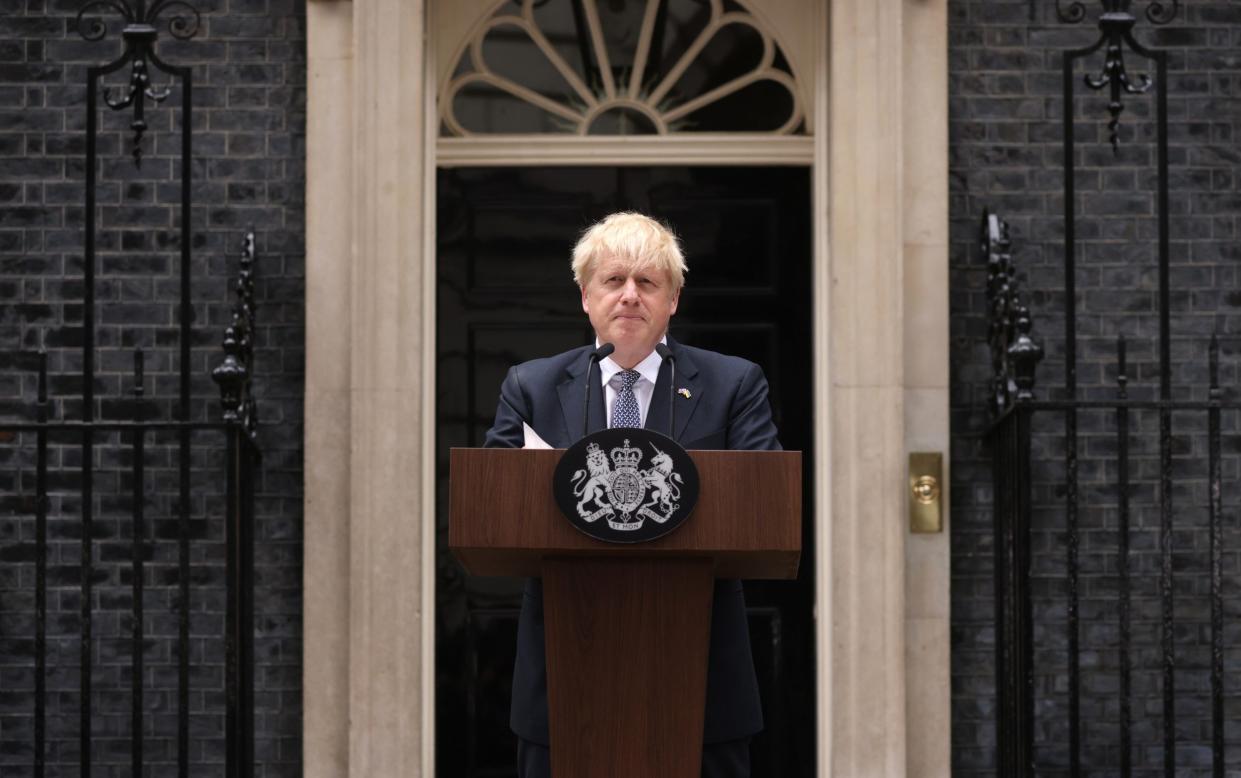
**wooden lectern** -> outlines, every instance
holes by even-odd
[[[469,574],[543,578],[552,772],[558,778],[696,778],[700,775],[713,578],[790,579],[797,575],[801,534],[801,453],[797,452],[690,451],[700,475],[700,497],[691,517],[674,532],[647,543],[626,545],[600,542],[576,530],[557,508],[551,482],[561,450],[455,449],[450,460],[450,548]]]

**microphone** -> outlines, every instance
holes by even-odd
[[[656,345],[655,350],[663,359],[669,362],[670,372],[668,404],[669,406],[669,428],[668,437],[675,440],[675,403],[676,365],[675,357],[671,348],[661,342]]]
[[[615,350],[615,346],[611,343],[605,343],[590,353],[587,371],[584,401],[583,420],[583,432],[582,437],[585,437],[589,432],[590,393],[592,380],[591,375],[592,369],[596,362],[611,355]]]

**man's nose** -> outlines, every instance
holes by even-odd
[[[638,292],[636,280],[630,279],[625,282],[625,283],[622,289],[622,300],[628,302],[636,302],[638,299]]]

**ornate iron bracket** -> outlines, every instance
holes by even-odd
[[[1178,0],[1174,0],[1169,4],[1156,0],[1149,0],[1144,15],[1152,24],[1165,25],[1172,21],[1179,13],[1180,4]],[[1061,0],[1056,0],[1055,4],[1057,17],[1063,22],[1070,23],[1077,23],[1083,21],[1086,15],[1085,3],[1079,0],[1062,5]],[[1123,13],[1128,15],[1132,4],[1132,0],[1100,0],[1105,13]]]
[[[1101,37],[1091,50],[1105,46],[1105,60],[1098,74],[1087,74],[1084,79],[1086,85],[1094,90],[1109,89],[1109,137],[1114,153],[1118,153],[1120,116],[1124,108],[1122,97],[1126,94],[1143,94],[1149,91],[1153,83],[1149,75],[1141,74],[1131,77],[1127,70],[1124,59],[1124,51],[1126,47],[1139,53],[1145,52],[1133,39],[1132,30],[1138,20],[1130,11],[1132,0],[1102,0],[1103,11],[1098,21]],[[1147,4],[1144,15],[1154,25],[1167,25],[1179,14],[1179,0],[1173,0],[1170,4],[1154,0]],[[1060,0],[1056,0],[1056,15],[1061,22],[1077,24],[1086,18],[1086,3],[1076,0],[1063,7]]]
[[[253,337],[255,329],[255,304],[253,266],[255,255],[255,235],[252,228],[244,235],[238,276],[234,289],[236,295],[231,324],[226,328],[223,341],[224,359],[212,372],[212,377],[219,387],[225,420],[242,423],[252,441],[257,437],[257,417],[255,401],[250,391],[253,372]]]
[[[988,281],[987,288],[990,316],[988,338],[992,357],[991,406],[993,414],[999,416],[1017,402],[1034,399],[1035,368],[1043,355],[1043,347],[1031,336],[1032,320],[1028,307],[1022,303],[1015,269],[1011,257],[1011,243],[1008,224],[995,214],[984,211],[981,229],[981,247],[988,264]]]
[[[132,152],[136,167],[141,165],[142,153],[141,141],[147,128],[145,120],[145,103],[148,99],[157,104],[162,103],[171,93],[170,88],[157,88],[151,83],[149,63],[162,64],[155,52],[159,18],[168,9],[175,8],[176,12],[168,21],[169,34],[180,40],[188,40],[196,35],[201,21],[200,13],[185,0],[157,0],[148,7],[147,0],[136,0],[132,6],[128,0],[89,0],[78,9],[76,27],[82,38],[88,41],[99,41],[106,35],[107,26],[100,18],[86,15],[91,11],[113,10],[126,21],[121,33],[126,49],[116,64],[119,69],[127,62],[131,65],[129,86],[114,98],[111,88],[104,88],[103,95],[105,104],[113,111],[133,107],[133,117],[130,126],[134,133]]]

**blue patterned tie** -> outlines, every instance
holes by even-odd
[[[611,413],[611,428],[628,427],[641,427],[640,411],[633,388],[641,376],[637,370],[625,370],[619,373],[621,380],[621,386],[614,400]]]

